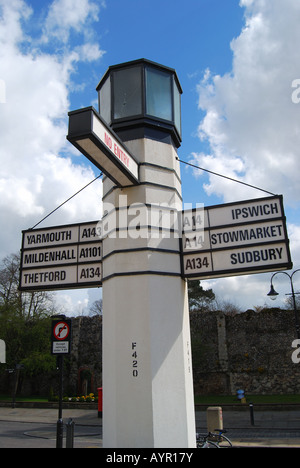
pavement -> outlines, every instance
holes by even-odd
[[[264,410],[254,411],[253,418],[251,422],[250,411],[246,408],[243,410],[235,410],[223,411],[223,426],[227,431],[226,435],[232,442],[234,447],[247,448],[245,447],[264,448],[300,448],[300,411],[292,409],[290,410],[276,410],[272,411]],[[196,423],[197,431],[201,433],[206,433],[206,411],[196,412]]]
[[[56,428],[58,417],[58,409],[28,408],[18,408],[0,407],[0,448],[56,448]],[[94,410],[67,409],[63,409],[64,433],[63,447],[66,448],[66,425],[71,418],[75,422],[74,431],[74,448],[102,448],[102,419],[98,417],[98,412]]]
[[[227,430],[227,435],[233,443],[234,448],[257,448],[262,447],[275,448],[300,448],[300,411],[296,410],[280,411],[254,411],[254,425],[251,424],[249,411],[231,410],[223,411],[223,425]],[[56,424],[58,416],[58,409],[24,408],[14,408],[0,407],[0,448],[56,448]],[[65,424],[71,419],[75,422],[74,431],[74,448],[102,448],[102,419],[98,417],[97,411],[89,409],[63,409],[63,420]],[[206,411],[196,411],[196,422],[197,432],[206,434]]]

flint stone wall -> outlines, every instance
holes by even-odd
[[[292,343],[296,338],[295,319],[294,312],[277,309],[267,309],[260,312],[250,310],[240,314],[230,315],[219,312],[192,312],[190,316],[193,363],[194,387],[196,394],[235,394],[238,389],[244,389],[247,394],[300,394],[300,364],[293,364],[291,357],[293,352]],[[88,387],[94,394],[102,384],[102,320],[100,316],[94,317],[80,317],[73,319],[73,343],[68,380],[68,384],[71,391],[80,393],[85,380],[89,380]]]

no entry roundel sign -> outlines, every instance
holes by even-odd
[[[61,320],[56,320],[52,322],[52,326],[51,349],[52,354],[70,354],[71,336],[71,320],[67,319],[59,319]]]
[[[55,326],[53,331],[55,339],[60,340],[66,340],[70,332],[70,329],[68,323],[61,321],[63,322],[58,322]]]

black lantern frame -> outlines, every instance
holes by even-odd
[[[168,142],[173,142],[178,149],[181,143],[181,99],[182,89],[175,70],[146,59],[140,59],[113,66],[110,66],[97,86],[99,105],[99,112],[101,116],[123,141],[141,138],[151,138]]]

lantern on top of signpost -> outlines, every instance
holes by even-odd
[[[160,133],[160,139],[171,135],[174,144],[179,148],[181,141],[181,98],[182,90],[175,70],[145,59],[141,59],[112,66],[110,66],[96,88],[98,93],[100,115],[120,137],[123,141],[151,136]]]

